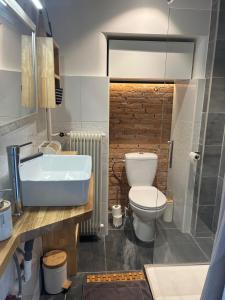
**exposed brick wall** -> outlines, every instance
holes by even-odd
[[[112,167],[112,159],[123,159],[125,153],[142,151],[147,152],[153,152],[159,155],[158,168],[156,178],[154,183],[162,192],[166,192],[167,188],[168,158],[168,141],[170,138],[172,115],[173,89],[173,84],[150,84],[116,83],[111,83],[110,90],[110,140],[109,173],[109,207],[115,204],[118,198],[123,207],[127,204],[129,187],[127,181],[124,163],[116,163],[114,169],[116,175],[121,179],[121,183],[113,176]]]

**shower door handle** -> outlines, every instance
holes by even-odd
[[[168,141],[169,149],[169,168],[172,168],[173,160],[173,153],[174,145],[174,141]]]

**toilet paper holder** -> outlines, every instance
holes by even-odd
[[[200,152],[196,151],[197,152],[191,152],[190,151],[189,156],[192,161],[199,161],[201,157],[201,156]]]

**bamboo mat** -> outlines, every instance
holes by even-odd
[[[96,282],[108,282],[125,281],[132,281],[141,280],[145,280],[145,276],[143,272],[130,272],[128,273],[113,273],[99,274],[87,275],[87,283]]]

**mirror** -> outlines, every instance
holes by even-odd
[[[29,116],[37,111],[36,82],[36,60],[35,33],[36,27],[16,1],[6,0],[4,2],[0,2],[0,126],[2,126],[22,118]]]

